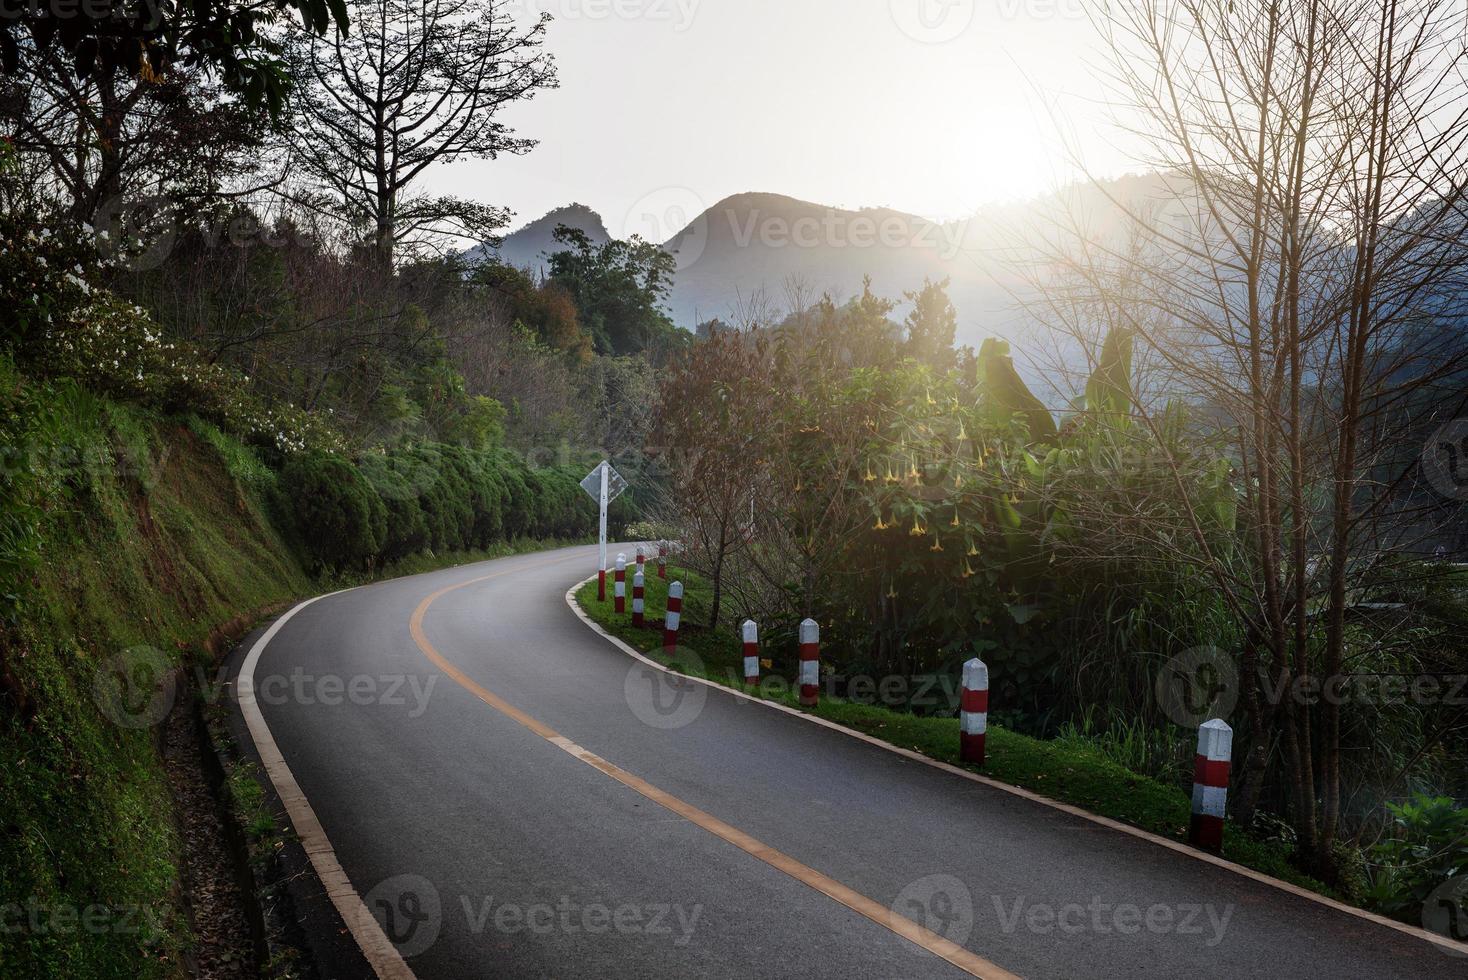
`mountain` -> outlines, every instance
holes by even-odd
[[[585,205],[575,203],[553,210],[503,238],[498,248],[483,246],[470,251],[466,257],[472,260],[490,256],[505,264],[530,270],[537,275],[546,272],[548,255],[560,249],[553,236],[556,228],[563,225],[583,231],[594,244],[599,245],[610,241],[610,236],[599,214]]]
[[[1110,239],[1124,226],[1113,198],[1132,203],[1165,197],[1155,175],[1123,177],[1101,187],[1080,186],[1028,201],[987,206],[968,218],[943,223],[890,208],[840,209],[773,193],[741,193],[717,202],[662,244],[674,257],[677,270],[666,305],[676,324],[688,330],[714,318],[739,326],[756,309],[783,313],[797,301],[808,306],[827,293],[838,304],[860,294],[864,277],[871,277],[873,292],[898,302],[897,319],[905,314],[904,292],[920,288],[924,279],[950,279],[949,294],[958,314],[957,342],[976,345],[989,335],[1014,342],[1017,352],[1035,352],[1052,344],[1023,302],[1033,289],[1016,258],[1038,256],[1030,242],[1053,237],[1062,214],[1084,225],[1089,240]],[[542,270],[545,254],[557,249],[551,235],[558,223],[580,228],[599,244],[609,239],[600,215],[582,204],[557,209],[506,237],[497,253],[502,262]]]
[[[967,229],[959,223],[945,225],[891,209],[843,210],[770,193],[747,193],[729,197],[706,210],[663,245],[674,256],[679,270],[668,302],[675,320],[687,326],[716,316],[739,321],[738,307],[764,299],[778,307],[789,307],[793,287],[802,291],[809,302],[828,292],[838,303],[861,292],[863,275],[871,275],[875,292],[900,300],[903,291],[920,287],[924,276],[939,278],[950,275],[955,258],[961,256]]]

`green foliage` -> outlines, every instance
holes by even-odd
[[[281,453],[341,447],[340,435],[320,419],[289,405],[267,405],[251,392],[246,375],[212,360],[190,345],[168,339],[146,311],[90,284],[98,272],[78,259],[75,240],[27,231],[22,239],[0,243],[19,247],[0,264],[0,303],[20,312],[20,330],[6,337],[17,363],[30,374],[75,381],[87,390],[170,412],[196,414],[231,432]],[[0,233],[15,238],[14,226],[0,220]]]
[[[268,26],[284,17],[297,17],[306,29],[321,36],[332,26],[346,32],[348,18],[345,0],[271,0],[263,4],[237,4],[222,0],[194,0],[190,4],[153,6],[146,4],[94,7],[83,5],[62,17],[38,7],[22,8],[0,21],[0,68],[13,75],[25,65],[23,54],[31,47],[58,52],[61,61],[71,64],[79,78],[117,75],[153,79],[174,67],[203,63],[230,89],[254,106],[279,112],[292,85],[281,41]]]
[[[591,338],[582,330],[579,313],[574,299],[565,285],[552,279],[536,284],[525,271],[510,266],[491,262],[476,268],[469,280],[484,290],[507,308],[510,317],[548,347],[569,354],[580,362],[586,362],[591,357]]]
[[[1131,377],[1133,339],[1130,333],[1121,329],[1113,329],[1106,335],[1099,360],[1087,382],[1085,390],[1086,411],[1120,417],[1130,416],[1133,396]]]
[[[1177,787],[1129,768],[1111,751],[1084,738],[1041,741],[990,722],[984,775],[1140,828],[1173,840],[1186,841],[1190,807],[1189,795]],[[703,629],[690,624],[704,621],[701,613],[711,599],[709,582],[681,567],[669,567],[669,579],[684,582],[684,618],[679,641],[682,651],[671,659],[662,654],[659,630],[633,629],[627,616],[616,616],[611,597],[599,602],[594,578],[581,586],[574,598],[600,627],[671,670],[724,684],[758,697],[798,709],[798,649],[792,624],[762,624],[762,652],[774,665],[761,671],[762,683],[750,689],[743,684],[741,642],[733,628]],[[923,717],[877,704],[852,702],[823,693],[818,708],[808,710],[818,717],[949,764],[964,765],[959,758],[958,720],[951,715]],[[1304,876],[1290,865],[1288,845],[1254,840],[1230,823],[1225,830],[1224,854],[1232,861],[1312,890],[1330,894],[1320,882]],[[647,618],[659,623],[666,607],[666,581],[649,578],[645,597]]]
[[[18,613],[29,577],[41,561],[41,523],[43,517],[36,456],[31,450],[44,423],[45,402],[25,386],[8,358],[0,356],[0,624],[13,622]]]
[[[23,590],[22,605],[0,628],[0,793],[6,830],[0,848],[0,892],[7,902],[34,903],[42,922],[66,923],[67,915],[97,915],[106,928],[28,928],[0,933],[0,970],[8,976],[173,976],[188,939],[187,921],[177,904],[179,844],[170,815],[172,800],[154,744],[155,728],[122,726],[104,712],[95,684],[134,649],[150,650],[168,666],[187,666],[187,652],[198,648],[210,627],[307,591],[309,583],[270,524],[252,484],[231,479],[234,471],[261,478],[261,465],[245,446],[198,419],[186,425],[90,395],[70,382],[32,383],[0,362],[8,408],[23,406],[30,425],[22,432],[19,411],[0,412],[18,451],[7,477],[24,476],[30,533],[48,557],[7,584]]]
[[[314,561],[329,569],[363,569],[381,550],[386,531],[387,514],[381,499],[357,468],[344,458],[323,451],[293,455],[281,473],[280,488],[294,520],[296,531]]]
[[[1044,405],[1029,389],[1014,367],[1007,342],[990,338],[982,343],[978,356],[978,371],[983,399],[995,423],[1001,425],[1016,415],[1026,423],[1029,437],[1034,442],[1053,442],[1056,435],[1054,419]]]
[[[1420,924],[1424,905],[1433,891],[1451,879],[1468,873],[1468,809],[1460,807],[1450,798],[1418,794],[1406,802],[1386,804],[1392,819],[1387,838],[1370,848],[1368,867],[1371,879],[1366,897],[1373,907],[1384,914]]]
[[[290,508],[299,535],[312,562],[329,570],[352,570],[397,561],[426,550],[443,553],[484,549],[501,540],[523,537],[576,539],[595,531],[595,507],[577,484],[582,474],[574,467],[532,469],[517,455],[503,450],[482,451],[438,443],[418,443],[366,452],[357,461],[331,454],[303,454],[290,458],[281,474],[282,502]]]
[[[911,357],[940,369],[951,366],[955,363],[954,343],[957,325],[957,312],[946,294],[950,279],[946,278],[936,283],[926,279],[921,290],[904,292],[904,297],[914,305],[904,322],[906,330],[905,352]]]
[[[568,292],[580,314],[583,328],[590,334],[599,352],[624,355],[640,352],[660,342],[668,342],[681,336],[661,305],[670,288],[676,264],[672,256],[657,245],[634,236],[629,241],[613,240],[596,247],[582,231],[561,225],[554,234],[557,242],[569,247],[550,256],[551,279]]]

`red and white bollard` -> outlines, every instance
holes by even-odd
[[[683,591],[682,582],[674,581],[668,587],[663,638],[663,649],[666,654],[671,654],[676,647],[681,614]]]
[[[636,547],[635,556],[636,571],[640,573],[644,570],[646,551],[645,547],[640,544]]]
[[[638,567],[635,572],[633,582],[632,611],[632,626],[639,628],[644,627],[644,576],[642,568]]]
[[[614,611],[618,614],[625,613],[626,595],[626,559],[625,554],[619,553],[616,558],[615,569],[614,594]]]
[[[978,658],[972,658],[964,664],[962,672],[962,686],[960,702],[960,758],[963,762],[981,765],[985,762],[985,749],[989,700],[989,679],[987,666]]]
[[[819,626],[813,619],[807,618],[800,625],[799,631],[800,647],[800,704],[804,706],[817,706],[819,698]]]
[[[598,585],[598,602],[604,602],[606,598],[606,572],[605,568],[599,568],[597,573]]]
[[[667,551],[665,542],[659,542],[657,563],[658,565],[658,578],[666,579],[666,555]]]
[[[758,626],[752,619],[746,619],[742,625],[744,673],[745,684],[753,686],[758,683],[760,666],[758,652]]]
[[[1221,853],[1227,791],[1231,766],[1232,728],[1219,718],[1204,722],[1199,731],[1192,800],[1192,810],[1189,832],[1189,842],[1196,847],[1216,853]]]

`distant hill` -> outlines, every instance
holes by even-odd
[[[676,258],[677,272],[666,306],[676,323],[687,330],[713,318],[738,325],[740,310],[761,302],[776,313],[791,307],[790,288],[798,286],[807,304],[828,293],[838,304],[860,293],[864,276],[871,276],[874,292],[899,302],[898,318],[905,313],[902,292],[919,288],[925,278],[951,280],[949,294],[959,314],[958,342],[977,345],[986,336],[1001,336],[1014,342],[1021,360],[1040,346],[1035,318],[1024,311],[1021,299],[1031,288],[1012,260],[1023,252],[1025,240],[1055,232],[1050,220],[1062,209],[1080,216],[1092,240],[1114,234],[1121,224],[1107,193],[1134,203],[1160,193],[1157,175],[1121,178],[1106,185],[1105,191],[1083,186],[1029,201],[985,207],[967,219],[941,223],[889,208],[839,209],[773,193],[743,193],[729,197],[708,208],[662,245]],[[507,236],[497,254],[503,262],[536,270],[544,269],[544,254],[555,250],[552,231],[562,223],[584,230],[595,243],[609,240],[601,216],[584,205],[574,204],[551,212]]]
[[[746,193],[729,197],[710,207],[663,245],[677,260],[678,270],[669,304],[675,320],[684,326],[715,316],[729,319],[741,301],[747,304],[760,289],[775,307],[788,307],[790,288],[800,287],[811,301],[828,292],[838,303],[860,292],[863,275],[871,275],[875,292],[900,300],[902,292],[920,287],[923,278],[951,276],[956,260],[961,260],[968,228],[958,223],[945,225],[891,209],[842,210],[771,193]]]
[[[547,268],[547,256],[560,248],[552,236],[556,228],[562,224],[583,231],[594,244],[602,244],[610,240],[610,236],[599,214],[585,205],[575,203],[555,209],[506,236],[497,249],[483,246],[470,251],[467,256],[472,260],[488,255],[507,265],[528,269],[537,274],[543,273]]]

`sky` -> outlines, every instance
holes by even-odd
[[[1064,146],[1076,146],[1094,174],[1122,173],[1128,161],[1112,146],[1094,72],[1093,32],[1079,0],[508,0],[514,16],[528,23],[544,10],[554,16],[545,45],[557,59],[561,86],[503,114],[521,135],[541,142],[525,157],[459,161],[432,173],[427,191],[456,194],[513,209],[512,230],[558,206],[578,201],[600,212],[613,235],[665,240],[702,210],[729,195],[747,191],[774,192],[842,208],[886,206],[941,220],[966,216],[985,203],[1030,198],[1074,177]]]

